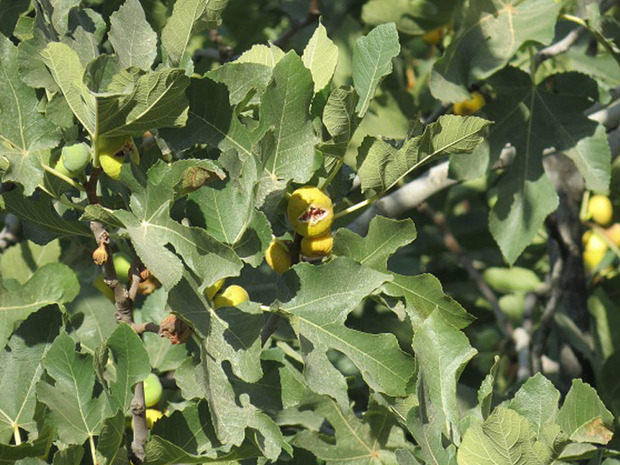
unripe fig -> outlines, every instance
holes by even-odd
[[[588,217],[600,225],[605,226],[610,223],[613,217],[613,208],[610,199],[603,195],[595,195],[590,198],[588,205]]]
[[[225,282],[225,278],[222,278],[214,283],[213,285],[209,286],[206,290],[206,294],[209,299],[212,300],[217,293]]]
[[[73,175],[78,175],[84,170],[91,160],[91,153],[89,147],[84,143],[74,143],[63,146],[60,159],[65,168]]]
[[[134,163],[139,163],[139,154],[132,137],[125,136],[119,137],[100,137],[98,141],[98,146],[99,162],[104,172],[113,179],[118,179],[120,176],[120,172],[122,164],[128,155]]]
[[[308,186],[304,186],[294,191],[288,201],[287,212],[288,219],[294,230],[299,234],[305,237],[313,237],[321,235],[330,228],[334,217],[333,207],[331,199],[324,193],[316,187]]]
[[[159,378],[155,373],[150,373],[144,381],[143,380],[144,386],[145,403],[147,407],[151,407],[159,402],[162,396],[163,388]]]
[[[334,239],[331,230],[319,236],[313,237],[304,237],[301,241],[301,250],[302,254],[308,257],[323,257],[328,256],[332,253]]]
[[[113,253],[113,260],[118,280],[126,284],[129,280],[129,275],[131,264],[130,258],[125,254],[121,252]]]
[[[476,112],[485,105],[485,99],[483,95],[477,91],[471,92],[472,98],[459,102],[453,103],[453,112],[457,115],[470,115]]]
[[[54,167],[55,170],[68,177],[72,177],[73,175],[64,165],[62,157],[60,157],[56,163]]]
[[[214,308],[216,309],[222,307],[234,307],[244,302],[249,301],[249,296],[247,292],[243,287],[236,285],[231,285],[226,288],[223,292],[215,297],[214,302]]]
[[[285,273],[291,266],[291,258],[289,249],[285,243],[274,238],[265,252],[265,259],[268,265],[277,273]]]

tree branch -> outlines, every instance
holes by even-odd
[[[133,419],[133,439],[131,444],[131,448],[134,458],[134,463],[139,463],[143,462],[146,454],[145,451],[145,446],[147,441],[148,431],[146,419],[146,407],[144,393],[144,383],[141,381],[136,384],[133,398],[131,404],[131,408]]]
[[[478,288],[481,294],[488,300],[491,305],[499,327],[505,337],[512,338],[513,334],[513,327],[500,308],[497,297],[492,290],[483,279],[479,271],[474,267],[472,262],[464,252],[461,246],[452,232],[443,213],[435,211],[425,202],[418,206],[418,210],[427,215],[436,226],[442,233],[444,237],[444,245],[456,256],[458,260],[465,269]]]
[[[272,43],[281,48],[299,31],[305,27],[317,21],[320,14],[318,4],[318,0],[310,0],[307,15],[301,20],[293,20],[289,28],[279,37]]]

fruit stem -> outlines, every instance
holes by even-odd
[[[364,200],[345,209],[334,214],[334,220],[342,217],[354,212],[371,204],[381,196],[376,194],[371,197]]]
[[[85,188],[80,184],[74,181],[74,180],[44,163],[41,163],[43,169],[49,173],[59,178],[72,186],[80,191],[84,192]]]
[[[16,423],[13,424],[14,431],[14,435],[15,445],[20,445],[22,444],[21,437],[18,424]]]

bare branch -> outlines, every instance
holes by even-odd
[[[448,178],[449,161],[445,161],[431,168],[425,173],[392,193],[381,198],[373,204],[361,215],[349,225],[349,229],[361,235],[366,234],[370,221],[377,215],[382,215],[388,217],[396,217],[401,215],[420,204],[437,192],[457,183],[455,180]]]
[[[133,456],[133,463],[142,463],[145,458],[145,446],[147,441],[148,431],[146,419],[146,407],[144,393],[144,382],[138,382],[135,387],[134,395],[131,404],[131,408],[133,419],[133,439],[131,445]]]
[[[572,30],[561,40],[551,45],[540,50],[535,56],[534,60],[536,67],[537,67],[545,61],[568,51],[576,42],[585,30],[584,26],[579,26]]]
[[[320,14],[318,4],[318,0],[310,0],[308,11],[305,17],[301,20],[293,20],[289,28],[279,37],[272,43],[282,49],[296,33],[305,27],[317,21]]]

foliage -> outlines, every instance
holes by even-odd
[[[174,0],[57,1],[0,2],[0,158],[2,219],[20,218],[23,240],[10,248],[0,240],[0,462],[72,464],[275,463],[416,465],[616,463],[613,434],[620,408],[616,364],[618,356],[618,246],[600,225],[587,223],[604,245],[586,280],[581,259],[581,234],[587,208],[572,221],[580,240],[572,252],[588,292],[592,325],[583,327],[566,302],[558,304],[557,250],[545,248],[568,196],[560,181],[578,177],[577,211],[583,189],[608,196],[618,208],[617,172],[604,121],[587,116],[614,101],[620,81],[618,7],[582,7],[569,0],[481,1],[376,0],[314,1]],[[286,215],[290,194],[303,185],[319,187],[330,199],[294,210],[297,219],[333,204],[333,239],[313,257],[303,257],[300,232]],[[404,219],[389,218],[388,196],[448,159],[453,182]],[[148,435],[142,388],[151,371],[161,378],[164,392],[149,415]],[[541,58],[540,50],[563,37],[577,23],[582,34],[567,53]],[[471,116],[455,115],[451,104],[469,99],[476,92],[488,103]],[[112,251],[133,257],[126,289],[117,279]],[[70,172],[59,167],[75,143],[91,162]],[[560,152],[573,169],[558,173],[549,161]],[[281,267],[264,261],[269,246],[277,245]],[[579,360],[581,372],[564,371],[566,356]],[[140,153],[129,156],[109,141],[133,148],[132,139]],[[439,43],[425,43],[425,34],[440,28]],[[385,216],[364,217],[382,205]],[[91,262],[96,248],[103,268]],[[541,368],[528,367],[529,355]]]

